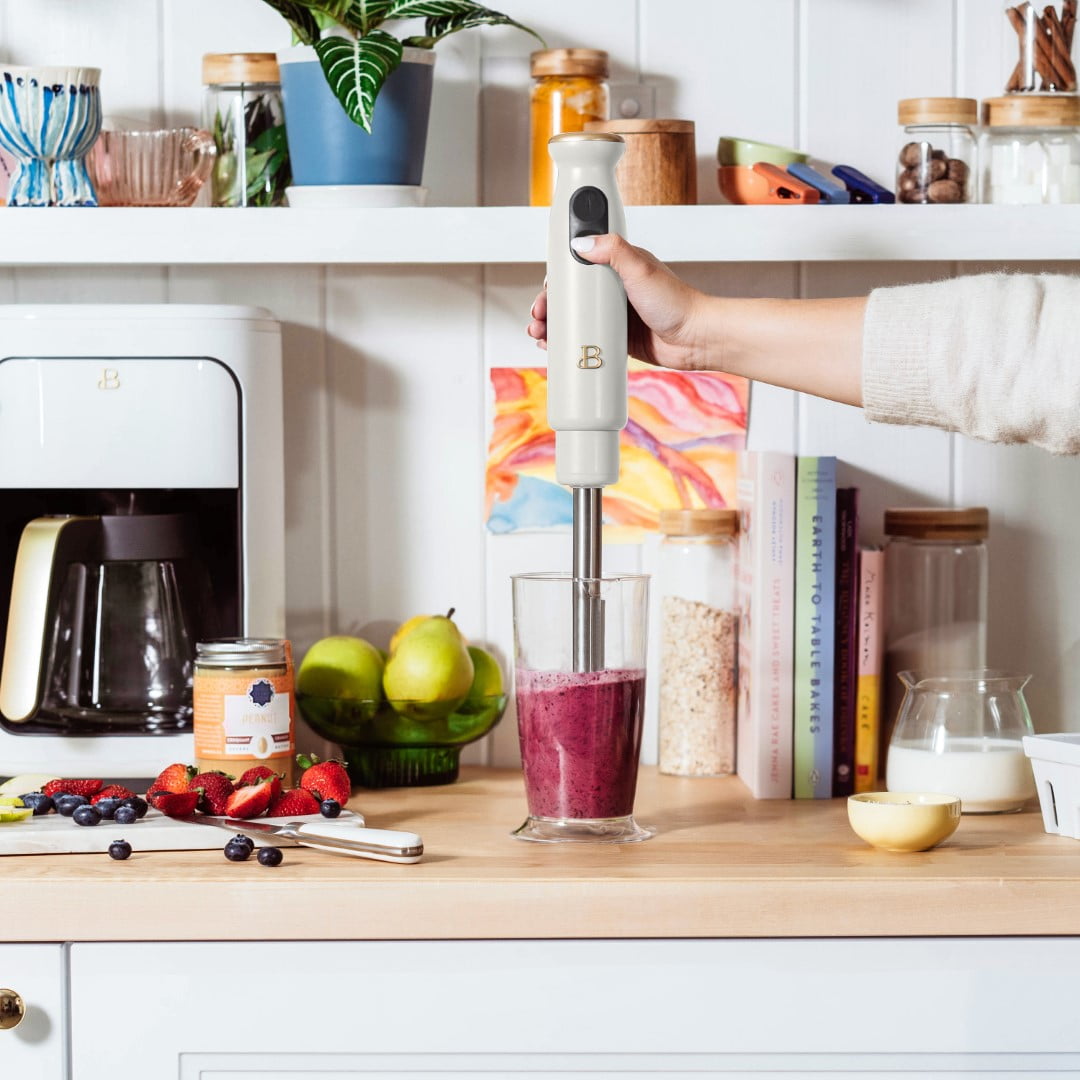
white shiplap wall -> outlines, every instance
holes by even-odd
[[[58,268],[0,271],[0,301],[212,301],[265,304],[285,323],[288,605],[290,633],[300,651],[327,631],[361,631],[384,643],[392,624],[416,612],[456,606],[464,633],[509,657],[509,573],[515,569],[558,568],[568,562],[567,543],[542,537],[487,538],[481,524],[489,367],[542,362],[522,330],[542,272],[540,266],[346,268],[259,267],[86,270]],[[1001,92],[1013,47],[998,0],[778,0],[768,5],[735,0],[503,0],[495,5],[540,30],[551,45],[599,46],[611,52],[617,85],[645,81],[655,91],[656,115],[689,117],[697,122],[700,199],[716,203],[714,140],[725,132],[802,145],[824,160],[851,162],[888,183],[896,148],[895,103],[900,97],[957,93],[981,98]],[[1080,575],[1076,574],[1080,463],[1021,448],[988,447],[936,432],[869,426],[857,411],[759,386],[754,397],[752,445],[839,455],[863,490],[863,541],[880,540],[881,508],[892,502],[987,503],[993,516],[991,661],[1033,672],[1029,697],[1040,730],[1080,729],[1072,707],[1080,698]],[[201,114],[200,56],[207,51],[272,50],[289,42],[283,22],[259,0],[0,0],[0,57],[13,62],[100,65],[106,113],[161,123],[191,123]],[[425,180],[435,205],[514,204],[526,198],[529,39],[508,29],[459,35],[440,46]],[[980,269],[946,264],[717,264],[682,267],[687,278],[712,291],[748,295],[845,295],[879,286]],[[511,715],[488,747],[471,750],[473,760],[513,761],[517,748]],[[637,565],[639,551],[609,552],[609,564]]]

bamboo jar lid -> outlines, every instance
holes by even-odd
[[[984,507],[954,508],[889,508],[884,511],[884,531],[887,536],[902,537],[912,539],[975,541],[987,539],[989,527],[988,509]]]
[[[563,48],[536,51],[530,54],[530,69],[532,77],[559,76],[578,76],[607,79],[610,71],[609,56],[605,50],[574,48]]]
[[[214,54],[203,55],[202,68],[203,85],[213,85],[239,83],[267,83],[272,84],[280,82],[280,73],[275,53],[232,53]]]
[[[587,121],[584,130],[590,133],[608,132],[621,137],[627,146],[626,153],[617,166],[616,177],[623,202],[627,205],[691,205],[697,203],[697,171],[694,121],[679,119],[617,119]]]
[[[987,127],[1065,127],[1080,125],[1080,97],[1069,94],[1015,94],[1007,96],[988,99],[983,102],[983,120]]]
[[[662,509],[659,516],[660,531],[669,536],[699,536],[703,535],[724,536],[733,536],[739,532],[739,515],[737,510],[729,508],[717,508],[715,509]]]
[[[898,102],[898,121],[901,125],[955,123],[969,125],[976,125],[978,121],[978,103],[976,99],[970,98],[936,97],[904,99]]]

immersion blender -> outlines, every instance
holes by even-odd
[[[580,673],[604,668],[604,613],[601,592],[602,488],[619,480],[619,435],[628,420],[626,295],[617,273],[608,266],[591,264],[574,252],[569,243],[577,237],[625,232],[624,213],[615,178],[615,168],[626,147],[620,135],[597,133],[562,133],[549,140],[549,150],[558,174],[550,212],[547,265],[548,424],[556,432],[556,480],[573,490],[573,667]]]

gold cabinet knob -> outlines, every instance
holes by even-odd
[[[16,991],[0,987],[0,1030],[8,1030],[17,1027],[24,1017],[25,1013],[25,1006],[22,998]]]

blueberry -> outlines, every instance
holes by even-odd
[[[20,796],[24,806],[32,807],[34,816],[46,814],[55,808],[54,800],[49,796],[45,795],[41,792],[33,792],[24,794]]]
[[[82,806],[89,805],[89,801],[85,796],[77,795],[67,794],[54,799],[57,811],[63,816],[71,817],[76,809]]]
[[[257,859],[260,864],[266,866],[277,866],[283,861],[283,857],[281,849],[275,846],[267,846],[259,849]]]
[[[339,802],[333,799],[326,799],[321,802],[320,807],[320,813],[327,818],[335,818],[339,816],[341,812],[341,806]]]
[[[136,822],[137,818],[136,810],[132,806],[119,805],[114,812],[114,819],[117,824],[128,825]]]
[[[232,843],[233,842],[246,846],[249,852],[249,853],[255,850],[255,844],[253,839],[245,834],[238,834],[233,837]]]
[[[108,853],[111,858],[117,860],[125,860],[132,854],[132,848],[129,842],[121,839],[113,841],[109,846]]]
[[[248,859],[251,853],[251,850],[246,843],[239,842],[235,839],[232,839],[225,844],[224,851],[225,858],[231,861],[244,861]]]
[[[115,813],[120,805],[120,799],[113,797],[107,797],[92,804],[97,808],[103,819],[110,820],[114,819]]]
[[[137,818],[142,819],[148,811],[148,804],[146,800],[139,796],[132,796],[121,800],[121,806],[129,807],[135,810]]]
[[[74,809],[73,816],[75,824],[83,826],[94,826],[99,824],[102,818],[100,811],[95,806],[87,805],[80,805]]]

